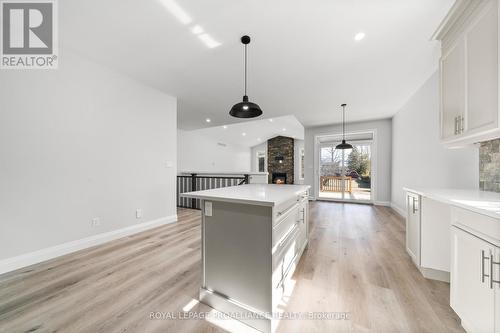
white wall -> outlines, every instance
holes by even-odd
[[[176,159],[176,99],[163,93],[145,86],[67,51],[61,52],[59,70],[5,70],[0,72],[0,212],[0,260],[68,242],[162,218],[175,219],[176,211],[175,191]],[[93,228],[90,220],[95,217],[100,217],[101,225]],[[143,219],[135,219],[136,208],[143,208]]]
[[[297,184],[304,184],[304,179],[300,179],[300,151],[303,147],[304,149],[305,140],[295,139],[294,142],[294,183]]]
[[[267,172],[267,141],[263,143],[253,147],[251,147],[251,171],[254,172],[259,172],[258,168],[257,153],[260,152],[264,152],[265,155],[264,172]]]
[[[439,142],[439,78],[436,72],[428,80],[401,109],[393,118],[393,124],[392,203],[399,209],[405,209],[405,199],[403,187],[438,188],[478,188],[479,180],[479,160],[477,148],[455,149],[446,149]]]
[[[348,123],[346,131],[358,132],[372,130],[376,130],[376,144],[374,148],[374,152],[376,164],[372,169],[376,174],[374,181],[374,202],[381,204],[389,204],[391,201],[391,173],[392,123],[390,119],[371,121],[364,122]],[[342,133],[342,124],[314,127],[305,128],[305,184],[312,185],[311,192],[313,195],[317,192],[315,180],[317,176],[318,163],[315,159],[315,136],[320,135]]]
[[[179,172],[187,171],[224,172],[249,172],[251,168],[251,148],[231,143],[223,142],[219,142],[213,138],[202,134],[196,130],[190,131],[178,130],[178,168]]]

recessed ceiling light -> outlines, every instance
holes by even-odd
[[[161,2],[168,11],[173,15],[183,24],[188,24],[192,22],[192,18],[186,13],[182,7],[173,0],[160,0]]]
[[[359,32],[354,36],[354,40],[356,41],[360,41],[364,39],[366,35],[364,32]]]
[[[257,138],[257,141],[261,141],[261,138]]]
[[[221,44],[213,39],[211,36],[205,33],[197,36],[203,41],[206,46],[210,48],[214,48],[220,46]]]
[[[227,126],[225,125],[224,124],[223,129],[227,129]]]
[[[192,33],[197,35],[202,33],[204,32],[203,28],[199,25],[196,25],[191,29]]]
[[[269,119],[270,122],[273,122],[273,119]]]
[[[246,133],[244,132],[243,131],[242,136],[246,136]]]
[[[206,122],[209,123],[211,122],[211,119],[210,118],[206,118]]]
[[[286,131],[286,128],[283,128],[282,131]]]

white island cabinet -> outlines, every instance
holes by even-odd
[[[184,197],[202,199],[202,277],[199,300],[215,309],[227,314],[262,332],[273,332],[278,324],[276,312],[284,294],[289,294],[293,285],[290,281],[296,266],[308,242],[308,194],[309,186],[295,185],[251,184],[211,190],[185,193]]]

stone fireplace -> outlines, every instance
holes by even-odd
[[[294,184],[294,139],[292,138],[281,136],[274,137],[276,138],[269,139],[267,143],[268,147],[267,151],[268,155],[267,161],[268,161],[269,183]]]

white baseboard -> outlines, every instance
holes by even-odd
[[[166,224],[172,223],[177,221],[177,215],[173,215],[147,222],[95,235],[85,238],[61,244],[14,257],[0,260],[0,274],[8,272],[55,258],[67,254],[88,248],[131,235]]]
[[[450,272],[421,267],[419,268],[423,276],[428,279],[436,280],[444,282],[450,283]]]
[[[390,207],[396,211],[397,213],[403,217],[406,217],[406,211],[393,202],[391,202],[390,205]]]
[[[385,206],[390,207],[391,205],[391,203],[390,202],[382,201],[374,201],[374,205],[381,206]]]

